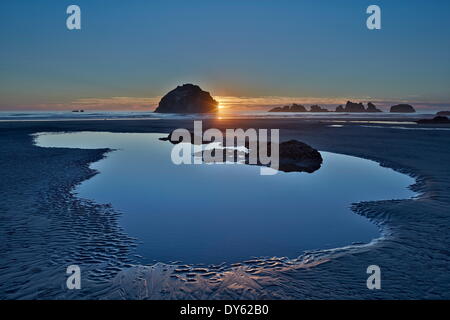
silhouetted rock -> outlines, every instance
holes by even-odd
[[[440,116],[450,116],[450,111],[441,111],[437,112],[437,115]]]
[[[367,106],[366,112],[383,112],[377,108],[376,107],[373,103],[369,102]]]
[[[170,132],[168,136],[159,138],[159,140],[164,141],[168,141],[172,143],[173,144],[178,144],[182,142],[187,142],[182,140],[184,139],[181,137],[177,140],[173,139],[172,134],[173,134],[173,130],[172,132]],[[189,131],[190,135],[190,141],[193,145],[196,140],[196,137],[192,131]],[[204,142],[203,137],[199,137],[197,140],[201,142],[201,144],[206,143],[210,143],[210,141],[205,141]]]
[[[423,119],[416,121],[417,123],[422,124],[450,124],[450,120],[448,117],[442,116],[437,116],[432,119]]]
[[[305,107],[302,105],[297,104],[293,104],[290,109],[292,113],[293,112],[305,112],[307,111]]]
[[[278,144],[279,150],[279,171],[288,172],[306,172],[311,173],[319,169],[323,161],[321,154],[315,149],[306,144],[296,140],[291,140]],[[220,155],[223,161],[234,162],[239,162],[250,165],[250,154],[247,152],[235,149],[231,150],[231,159],[230,156],[230,148],[215,148],[209,151],[213,157]],[[167,137],[159,138],[162,141],[168,141],[174,144],[182,143],[182,138],[177,141],[172,140],[172,131]],[[234,147],[244,147],[250,149],[250,143],[246,138],[244,144]],[[194,154],[195,156],[202,157],[204,161],[208,162],[204,156],[203,150]],[[259,159],[259,152],[256,152],[257,156],[256,165],[262,165]],[[190,132],[190,140],[193,145],[194,142],[194,133]],[[267,153],[271,155],[271,145],[270,142],[267,146]],[[206,141],[199,137],[199,141],[203,144],[208,144],[212,142]],[[258,149],[259,147],[259,143],[257,143]]]
[[[393,113],[412,113],[416,112],[414,108],[411,105],[407,104],[399,104],[391,107],[390,112]]]
[[[285,172],[306,172],[311,173],[317,170],[321,167],[323,160],[320,153],[315,149],[308,145],[302,142],[295,140],[290,140],[279,144],[279,170]]]
[[[209,92],[203,91],[199,86],[191,84],[185,84],[180,86],[166,94],[161,100],[155,112],[160,113],[208,113],[217,111],[219,103],[210,96]]]
[[[328,112],[328,110],[317,105],[312,105],[310,108],[310,112]]]
[[[344,109],[342,105],[340,105],[337,107],[336,108],[335,112],[344,112]]]
[[[289,105],[282,107],[276,107],[268,111],[271,112],[307,112],[306,108],[302,105],[296,104],[292,104],[290,107]]]
[[[347,101],[346,105],[344,109],[345,112],[355,112],[359,113],[366,112],[366,111],[363,104],[361,103],[354,103],[350,101]]]
[[[283,108],[281,107],[276,107],[271,109],[267,112],[283,112]]]
[[[381,110],[377,109],[375,105],[369,101],[367,109],[364,107],[363,103],[356,103],[349,101],[348,100],[344,108],[342,105],[341,105],[337,107],[335,112],[357,113],[372,112],[382,112]]]
[[[282,142],[278,144],[279,152],[279,166],[278,170],[284,172],[305,172],[310,173],[314,172],[320,168],[323,162],[320,152],[308,145],[302,142],[295,140],[289,140],[291,141]],[[244,163],[249,164],[249,154],[246,154],[245,161]],[[268,153],[271,154],[271,146],[269,143],[268,148]],[[261,164],[258,158],[258,165],[262,165]],[[245,147],[250,148],[247,143]]]

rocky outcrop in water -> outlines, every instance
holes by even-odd
[[[290,107],[289,105],[282,107],[276,107],[268,111],[270,112],[327,112],[330,111],[317,105],[313,105],[310,107],[310,111],[309,111],[302,105],[293,103]]]
[[[328,109],[320,107],[319,105],[312,105],[310,108],[310,112],[328,112]]]
[[[391,107],[390,112],[393,113],[414,113],[416,112],[412,105],[406,104],[399,104]]]
[[[348,100],[344,108],[342,105],[341,105],[336,108],[336,112],[357,113],[363,113],[367,112],[371,113],[376,112],[382,112],[381,110],[377,109],[375,105],[373,103],[369,102],[367,108],[367,110],[364,106],[363,103],[356,103],[349,101]]]
[[[345,112],[364,112],[366,111],[364,105],[361,103],[356,103],[349,101],[348,100],[344,109]]]
[[[293,104],[290,109],[292,113],[293,112],[305,112],[307,111],[305,107],[303,105],[297,104]]]
[[[372,103],[370,101],[367,105],[366,113],[367,112],[374,112],[378,113],[379,112],[383,112],[380,109],[376,108],[376,106]]]
[[[450,111],[440,111],[435,115],[440,116],[450,116]]]
[[[302,105],[293,103],[290,107],[289,105],[282,107],[276,107],[268,111],[271,112],[307,112],[306,108]]]
[[[296,140],[290,140],[279,144],[279,154],[280,158],[279,170],[285,172],[306,172],[311,173],[317,170],[321,167],[323,160],[321,155],[319,151],[304,143]]]
[[[159,103],[159,105],[155,111],[157,113],[211,113],[217,111],[219,103],[211,97],[210,93],[202,90],[199,86],[191,84],[184,84],[171,91],[164,96]]]
[[[416,121],[419,124],[450,124],[450,120],[448,117],[442,116],[437,116],[432,119],[423,119]]]
[[[286,172],[304,172],[311,173],[321,168],[323,160],[319,151],[304,143],[296,140],[291,140],[289,141],[278,143],[279,151],[279,171]],[[243,164],[250,164],[248,152],[233,150],[231,159],[226,157],[230,149],[224,148],[214,148],[212,153],[215,155],[222,153],[221,159],[227,159],[227,161],[239,162],[243,160]],[[172,140],[172,132],[167,137],[159,138],[162,141],[168,141],[174,144],[182,143],[182,139],[176,140]],[[247,139],[243,145],[238,147],[250,148],[250,144]],[[208,144],[212,142],[203,140],[201,136],[197,138],[203,144]],[[190,132],[190,140],[193,144],[195,137],[193,132]],[[267,152],[271,155],[271,144],[268,144]],[[200,152],[195,156],[203,157],[204,153]],[[259,152],[258,154],[257,165],[262,165],[259,159]]]

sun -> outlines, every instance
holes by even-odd
[[[219,104],[217,108],[219,109],[223,109],[224,107],[224,106]]]

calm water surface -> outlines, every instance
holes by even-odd
[[[79,133],[38,134],[36,144],[41,147],[96,148],[109,148],[118,150],[108,154],[106,158],[91,165],[99,174],[77,186],[74,192],[80,197],[94,200],[99,203],[111,203],[115,209],[122,212],[119,222],[127,233],[139,241],[136,253],[143,256],[143,263],[180,261],[187,263],[229,263],[238,262],[252,257],[283,256],[294,258],[302,254],[303,250],[333,248],[347,245],[357,242],[368,242],[379,236],[378,228],[366,219],[349,210],[352,203],[361,201],[410,198],[415,195],[407,187],[415,182],[412,178],[380,166],[375,162],[350,156],[321,152],[325,162],[321,169],[312,174],[302,173],[281,173],[271,176],[261,176],[259,167],[239,164],[173,165],[170,156],[172,144],[157,140],[166,134],[136,133],[78,132]]]

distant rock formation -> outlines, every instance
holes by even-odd
[[[423,119],[416,121],[419,124],[450,124],[450,120],[448,117],[442,116],[437,116],[432,119]]]
[[[317,105],[313,105],[310,107],[310,111],[309,111],[302,105],[293,103],[290,107],[289,105],[282,107],[276,107],[268,111],[270,112],[328,112],[328,110]]]
[[[341,105],[336,108],[334,112],[360,113],[369,112],[369,113],[378,112],[383,112],[377,108],[373,103],[369,102],[367,108],[367,110],[362,103],[355,103],[348,100],[344,108],[342,105]],[[311,112],[316,113],[329,112],[329,109],[323,108],[318,105],[312,105],[309,111],[302,105],[296,104],[295,103],[291,105],[287,105],[283,107],[276,107],[268,111],[270,112]]]
[[[289,106],[285,106],[283,107],[276,107],[269,110],[268,112],[290,112],[288,111],[283,111],[286,110],[290,110],[290,107]]]
[[[450,111],[440,111],[435,115],[440,116],[450,116]]]
[[[276,107],[268,111],[271,112],[307,112],[306,108],[302,105],[296,104],[295,103],[290,106],[289,105],[282,107]]]
[[[310,108],[310,112],[327,112],[329,111],[325,108],[323,108],[318,105],[312,105]]]
[[[336,108],[335,112],[345,112],[345,111],[342,105],[340,105],[337,107]]]
[[[407,104],[399,104],[391,107],[390,112],[393,113],[414,113],[416,112],[414,108],[411,105]]]
[[[347,101],[346,105],[344,109],[345,112],[357,112],[361,113],[362,112],[366,112],[364,105],[361,103],[354,103],[350,101]]]
[[[159,105],[155,111],[157,113],[211,113],[217,111],[219,103],[211,97],[210,93],[202,90],[199,86],[191,84],[183,84],[185,85],[179,86],[165,95],[159,103]]]
[[[371,102],[370,101],[367,105],[366,113],[367,112],[383,112],[380,109],[376,108],[376,106]]]
[[[376,112],[382,112],[381,110],[377,109],[375,105],[373,103],[369,102],[367,108],[367,110],[364,106],[363,103],[356,103],[349,101],[347,101],[345,108],[341,105],[336,108],[336,112],[358,113],[370,112],[368,113]]]
[[[383,112],[375,106],[371,101],[367,105],[367,110],[362,103],[356,103],[349,101],[346,102],[348,103],[344,106],[346,107],[340,106],[336,107],[336,112]]]
[[[295,104],[296,103],[292,104],[291,109],[290,107],[291,112],[305,112],[307,111],[305,107],[303,105]]]

